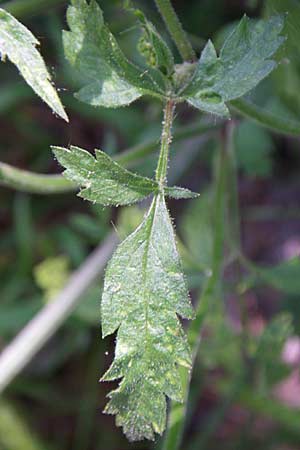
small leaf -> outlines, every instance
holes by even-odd
[[[193,192],[188,189],[175,186],[176,187],[168,187],[164,188],[164,192],[166,196],[176,199],[190,199],[199,197],[200,194],[198,193]]]
[[[148,65],[156,68],[166,75],[171,75],[174,71],[174,60],[173,55],[171,51],[166,43],[162,38],[152,23],[147,19],[142,11],[133,7],[129,1],[127,4],[127,9],[131,10],[135,14],[139,21],[141,25],[143,30],[143,34],[139,42],[138,48],[140,52],[145,58]]]
[[[116,107],[127,105],[145,94],[163,96],[165,89],[164,79],[158,72],[154,75],[135,66],[127,60],[114,37],[110,32],[104,22],[102,11],[95,0],[89,3],[84,0],[72,0],[72,5],[67,10],[67,20],[71,31],[63,31],[63,38],[65,54],[74,69],[82,78],[83,87],[75,96],[80,100],[94,106]]]
[[[213,44],[209,41],[204,49],[191,81],[180,94],[192,105],[202,110],[224,116],[228,116],[229,112],[225,104],[228,101],[239,98],[251,90],[276,67],[276,62],[270,59],[284,41],[284,37],[278,35],[282,30],[284,22],[282,16],[275,16],[266,21],[256,21],[252,23],[245,15],[240,23],[229,36],[223,46],[218,57]]]
[[[51,78],[44,62],[40,54],[36,48],[39,42],[28,29],[7,12],[0,8],[0,51],[3,62],[6,56],[12,63],[16,65],[24,79],[30,86],[48,105],[55,113],[68,122],[68,118],[61,103],[56,91],[51,83]]]
[[[176,248],[174,233],[163,195],[159,195],[154,198],[149,211],[141,225],[118,248],[107,268],[101,307],[102,331],[104,337],[118,330],[115,360],[104,376],[103,381],[122,379],[118,388],[109,394],[110,400],[105,410],[106,413],[117,415],[116,424],[123,427],[125,433],[130,440],[154,439],[154,433],[163,434],[166,422],[166,396],[178,401],[184,401],[178,366],[191,367],[190,349],[177,316],[192,318],[194,313],[189,299]]]
[[[58,147],[53,147],[53,151],[60,164],[67,169],[64,174],[68,179],[75,182],[82,188],[79,194],[79,196],[87,200],[105,205],[128,205],[143,199],[152,193],[157,191],[157,183],[153,180],[137,175],[123,168],[102,151],[96,149],[96,159],[87,151],[77,147],[72,146],[70,150]]]
[[[127,170],[121,166],[104,152],[96,150],[96,159],[87,151],[77,147],[71,146],[71,150],[60,147],[52,147],[54,154],[61,165],[67,169],[64,173],[66,178],[78,184],[82,188],[78,196],[95,203],[100,203],[106,206],[111,205],[128,205],[141,200],[152,194],[158,193],[160,189],[159,185],[156,181],[149,178],[143,177]],[[199,195],[186,189],[178,187],[169,187],[165,189],[166,195],[175,198],[194,198]]]

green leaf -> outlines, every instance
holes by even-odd
[[[7,57],[12,63],[16,65],[24,79],[30,86],[48,105],[55,113],[68,122],[68,118],[66,114],[55,89],[51,83],[51,78],[44,62],[36,47],[40,43],[27,28],[18,21],[11,15],[4,10],[0,8],[0,50],[2,61]]]
[[[192,105],[202,110],[224,116],[230,116],[225,103],[231,100],[241,97],[251,90],[276,67],[276,62],[270,59],[285,39],[279,35],[282,30],[284,21],[282,16],[275,16],[266,21],[256,21],[252,23],[245,15],[238,25],[225,41],[218,57],[213,44],[209,41],[204,49],[191,81],[180,94]]]
[[[61,165],[66,168],[64,176],[77,184],[82,188],[79,194],[80,197],[95,203],[100,203],[106,206],[111,205],[119,206],[132,204],[145,198],[152,194],[158,193],[160,189],[159,185],[156,181],[136,174],[125,169],[116,162],[105,153],[99,150],[95,150],[96,158],[87,151],[77,147],[71,146],[71,150],[60,147],[52,147],[54,154]],[[193,198],[199,195],[192,192],[187,189],[176,187],[165,188],[166,195],[175,198]]]
[[[143,30],[143,34],[139,42],[138,48],[140,52],[145,58],[148,65],[156,68],[166,75],[170,76],[174,71],[174,58],[172,53],[168,46],[157,31],[153,24],[147,19],[141,10],[133,8],[129,1],[128,9],[133,11],[139,21],[141,25]]]
[[[116,107],[127,105],[140,97],[144,94],[148,94],[160,97],[164,95],[165,88],[164,77],[160,76],[158,71],[145,71],[136,67],[127,60],[114,37],[110,32],[104,22],[102,11],[95,0],[89,3],[84,0],[72,0],[72,5],[67,10],[67,20],[71,31],[63,31],[64,52],[73,68],[82,78],[83,86],[75,96],[80,100],[94,106]]]
[[[101,307],[102,321],[102,332],[104,337],[118,330],[115,360],[102,379],[104,381],[122,379],[118,388],[109,394],[110,400],[105,410],[106,413],[117,415],[116,424],[123,427],[126,436],[131,440],[154,439],[154,433],[163,434],[166,422],[166,396],[178,401],[183,401],[182,387],[178,366],[191,367],[190,350],[177,315],[187,318],[193,318],[194,313],[189,299],[176,248],[172,224],[162,194],[154,198],[149,211],[141,225],[118,248],[107,268]]]
[[[137,175],[123,168],[106,154],[100,150],[96,150],[96,159],[87,151],[77,147],[72,146],[70,150],[58,147],[53,147],[53,151],[60,164],[67,169],[64,173],[67,179],[75,182],[82,188],[79,194],[79,196],[87,200],[105,205],[128,205],[143,199],[157,190],[157,183],[153,180]]]
[[[165,187],[164,190],[165,195],[172,198],[179,200],[180,199],[190,199],[199,197],[200,194],[193,192],[188,189],[175,186],[176,187]]]

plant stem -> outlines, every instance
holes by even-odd
[[[300,132],[300,121],[295,120],[280,116],[273,113],[260,106],[254,104],[250,101],[243,98],[241,98],[230,102],[232,109],[236,111],[242,115],[252,120],[260,125],[265,127],[275,132],[282,134],[299,136]]]
[[[155,139],[148,142],[141,144],[139,144],[127,150],[125,150],[118,155],[116,155],[116,160],[123,165],[126,165],[126,167],[132,166],[141,159],[155,152],[158,148],[158,139]],[[210,123],[196,123],[191,125],[187,125],[179,127],[174,131],[173,136],[173,142],[179,142],[191,138],[200,136],[210,132],[216,131],[224,124],[220,122],[216,124]]]
[[[19,169],[2,162],[0,162],[0,184],[20,191],[39,194],[53,194],[73,191],[76,189],[76,185],[65,178],[61,175],[45,175]]]
[[[196,59],[196,56],[191,44],[172,5],[170,0],[155,0],[158,9],[168,29],[170,34],[174,41],[183,60],[186,61],[192,61]]]
[[[16,168],[6,163],[0,162],[0,185],[4,186],[25,192],[42,195],[63,193],[77,190],[76,185],[61,175],[54,175],[40,174]],[[155,139],[148,142],[135,146],[116,155],[115,159],[121,164],[127,167],[133,166],[145,157],[155,152],[158,147],[158,140]],[[178,128],[173,135],[173,141],[181,141],[190,138],[196,137],[217,130],[222,124],[222,122],[215,124],[195,124]]]
[[[160,186],[162,191],[166,183],[169,157],[169,148],[172,141],[172,127],[175,109],[175,103],[171,100],[167,101],[164,113],[163,127],[161,137],[161,146],[159,158],[156,171],[156,179]]]

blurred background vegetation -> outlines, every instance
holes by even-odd
[[[300,165],[299,138],[274,133],[252,121],[237,116],[234,140],[239,170],[239,201],[241,213],[243,250],[249,261],[249,272],[237,270],[228,254],[223,289],[207,315],[199,353],[195,365],[187,414],[187,421],[182,448],[190,450],[210,449],[242,450],[253,449],[300,449],[300,303]],[[162,442],[129,444],[114,423],[114,419],[101,413],[109,386],[96,382],[111,360],[115,339],[101,340],[99,306],[101,294],[101,279],[90,289],[74,313],[5,392],[0,401],[0,448],[4,450],[115,450],[159,448]],[[146,99],[119,110],[94,109],[75,100],[73,94],[78,82],[62,55],[61,30],[65,28],[66,0],[11,0],[0,5],[6,7],[41,40],[41,49],[70,118],[70,125],[56,118],[25,84],[13,66],[8,63],[0,66],[0,138],[1,160],[17,167],[43,173],[61,173],[51,154],[50,145],[77,145],[90,150],[100,148],[112,155],[138,144],[159,137],[162,117],[160,104]],[[72,193],[49,196],[23,194],[1,186],[0,193],[0,349],[4,347],[40,309],[60,291],[72,271],[78,267],[114,226],[121,238],[133,230],[143,215],[143,206],[117,210],[104,208],[84,202]],[[295,122],[300,120],[300,2],[296,0],[174,0],[174,5],[198,53],[210,36],[218,46],[234,22],[246,13],[253,18],[288,11],[286,31],[288,38],[279,57],[281,65],[251,96],[252,100],[278,116]],[[197,302],[209,265],[213,230],[210,215],[213,156],[220,143],[219,132],[186,140],[172,146],[171,180],[202,193],[200,200],[169,202],[179,236],[179,246],[193,299]],[[106,19],[127,54],[135,60],[138,34],[133,18],[123,10],[121,2],[116,0],[100,0]],[[176,126],[203,121],[200,113],[185,106],[180,108]],[[137,3],[157,25],[164,35],[166,31],[151,1],[142,0]],[[152,176],[157,155],[153,154],[135,164],[136,171]],[[243,335],[241,304],[247,320],[247,337]],[[247,373],[247,381],[239,376],[242,371]],[[243,344],[247,347],[247,358],[243,353]]]

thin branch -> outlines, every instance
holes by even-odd
[[[3,351],[0,355],[0,391],[1,393],[32,359],[43,346],[71,314],[79,302],[81,297],[92,283],[99,277],[112,253],[117,244],[118,240],[115,234],[110,234],[106,240],[91,254],[78,270],[76,270],[70,278],[68,283],[56,298],[45,306],[23,329],[17,336]]]
[[[300,120],[287,118],[283,115],[277,115],[261,106],[256,105],[250,101],[244,98],[240,98],[229,103],[232,109],[242,115],[252,120],[260,125],[265,127],[275,132],[282,134],[299,136],[300,132]]]
[[[65,178],[61,175],[52,175],[40,174],[20,169],[0,161],[0,184],[4,186],[25,192],[36,194],[53,194],[74,191],[77,187],[75,184]]]
[[[181,56],[184,61],[191,61],[195,60],[196,56],[191,44],[186,34],[176,13],[172,5],[170,0],[155,0],[156,5],[176,45]]]
[[[164,113],[163,127],[161,137],[161,146],[159,158],[156,171],[156,179],[159,184],[163,188],[166,183],[167,178],[167,174],[169,159],[169,150],[172,139],[172,126],[174,117],[175,109],[175,104],[173,101],[169,100],[166,105]]]

